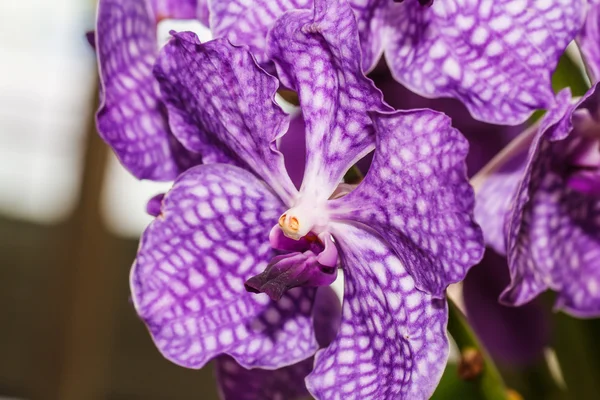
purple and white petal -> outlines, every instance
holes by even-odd
[[[509,218],[507,229],[507,251],[511,276],[511,284],[502,294],[501,300],[512,305],[522,305],[549,288],[558,292],[557,306],[573,315],[584,317],[600,315],[600,272],[597,261],[600,256],[600,202],[599,197],[580,192],[569,185],[564,171],[569,167],[566,151],[580,133],[580,110],[591,104],[596,109],[598,104],[597,87],[593,87],[581,100],[573,104],[568,90],[562,91],[557,97],[557,106],[550,111],[544,120],[530,152],[527,168],[514,199],[515,205]]]
[[[135,308],[146,324],[158,348],[165,357],[177,364],[192,368],[200,368],[210,359],[221,354],[228,354],[244,367],[259,367],[271,369],[293,364],[311,356],[317,349],[311,312],[315,288],[298,288],[290,290],[277,303],[271,302],[265,294],[249,294],[244,288],[244,280],[262,271],[272,256],[268,236],[269,228],[275,224],[284,207],[280,199],[250,172],[230,165],[215,164],[198,166],[183,173],[162,200],[161,214],[153,221],[143,234],[137,256],[131,272],[131,289]]]
[[[551,85],[551,77],[560,56],[579,31],[585,18],[586,0],[563,1],[557,0],[542,1],[528,0],[455,0],[435,1],[431,7],[423,7],[415,0],[408,0],[400,4],[393,4],[387,12],[389,16],[390,37],[385,50],[385,56],[396,79],[405,86],[426,97],[453,97],[462,101],[475,118],[489,122],[514,125],[524,121],[534,110],[551,106],[554,97]]]
[[[377,64],[383,53],[384,45],[388,38],[386,32],[387,15],[386,14],[388,7],[389,0],[347,0],[354,11],[356,17],[362,53],[362,67],[365,72],[371,71]]]
[[[352,10],[344,0],[316,0],[314,10],[297,10],[289,12],[279,18],[270,32],[267,39],[269,56],[276,63],[278,74],[283,84],[297,91],[306,125],[306,144],[307,154],[304,178],[300,192],[308,197],[323,200],[327,199],[341,181],[344,174],[353,164],[373,149],[375,141],[372,124],[367,114],[367,110],[389,110],[388,106],[384,105],[381,93],[363,73],[360,64],[360,51],[356,22]]]
[[[416,400],[429,398],[437,386],[448,357],[448,343],[446,335],[447,309],[445,300],[437,300],[417,289],[412,278],[393,251],[375,235],[352,225],[332,224],[332,232],[340,246],[345,274],[345,284],[342,322],[338,336],[329,347],[316,353],[314,371],[306,378],[307,387],[314,397],[322,400],[340,398],[365,399],[407,399]]]
[[[148,3],[144,0],[101,0],[98,6],[96,36],[96,42],[101,88],[100,106],[96,117],[99,134],[113,149],[123,165],[137,178],[156,180],[170,180],[175,178],[179,173],[200,162],[200,156],[189,152],[182,147],[171,134],[167,125],[166,113],[160,100],[158,86],[152,74],[152,68],[157,50],[156,35],[156,21]]]
[[[414,280],[418,288],[437,297],[443,297],[445,289],[449,284],[462,280],[470,267],[480,261],[484,250],[481,230],[473,220],[474,194],[466,176],[465,158],[468,151],[468,142],[456,129],[452,128],[450,119],[444,114],[428,110],[371,113],[377,134],[377,146],[372,164],[362,183],[345,197],[331,201],[332,219],[361,222],[373,229],[389,242]]]
[[[208,0],[210,9],[210,27],[215,38],[226,37],[235,45],[247,45],[250,50],[261,64],[267,62],[269,57],[265,54],[267,33],[277,18],[289,10],[300,9],[308,9],[312,7],[312,0],[255,0],[250,2],[242,0]]]
[[[196,17],[204,26],[208,27],[211,25],[209,24],[210,12],[209,7],[208,0],[199,0],[198,3],[197,9],[197,13]]]
[[[511,202],[525,172],[530,145],[538,131],[538,124],[527,129],[507,146],[476,175],[470,180],[476,192],[475,213],[475,218],[483,231],[486,245],[492,248],[500,255],[506,255],[505,225],[507,216],[511,209]]]
[[[593,82],[597,82],[600,77],[600,4],[589,4],[587,15],[584,27],[580,33],[577,40],[585,62],[590,77]]]
[[[274,370],[255,369],[246,369],[242,367],[232,358],[225,356],[221,356],[215,360],[215,371],[221,400],[257,400],[261,399],[270,400],[295,400],[306,399],[309,395],[304,382],[305,377],[312,371],[314,361],[312,357],[293,365]]]
[[[168,18],[177,19],[195,19],[197,16],[197,11],[201,4],[206,2],[206,0],[150,0],[150,3],[157,21]]]
[[[247,49],[231,45],[226,39],[219,39],[201,44],[193,32],[176,33],[160,54],[155,67],[155,74],[159,82],[165,103],[169,111],[169,123],[174,134],[188,149],[202,154],[204,163],[230,163],[248,169],[264,180],[287,202],[297,192],[285,170],[283,157],[276,147],[275,141],[286,132],[289,123],[287,115],[273,100],[278,87],[278,81],[258,66]]]
[[[507,163],[503,168],[487,178],[477,192],[475,207],[475,218],[484,233],[485,243],[492,248],[499,254],[504,255],[506,251],[504,230],[506,217],[509,212],[512,198],[524,173],[524,161],[522,156],[510,163]],[[525,150],[525,157],[527,153]]]
[[[291,399],[305,398],[310,397],[304,382],[305,377],[313,370],[314,358],[312,357],[293,365],[274,370],[266,370],[255,368],[250,370],[243,368],[228,356],[222,356],[215,359],[217,379],[222,399],[226,400]],[[326,347],[336,338],[341,319],[341,304],[335,292],[329,287],[322,287],[317,292],[314,303],[313,314],[316,339],[321,347]]]

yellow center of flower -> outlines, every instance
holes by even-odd
[[[328,221],[328,217],[327,213],[322,206],[309,202],[304,202],[300,201],[293,207],[280,216],[278,224],[284,235],[292,239],[298,240],[310,233],[311,231],[316,234],[320,233],[325,227]]]

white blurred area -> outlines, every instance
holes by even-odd
[[[93,26],[94,1],[70,0],[6,0],[0,2],[0,214],[33,222],[52,223],[64,219],[71,211],[77,196],[82,167],[83,138],[89,118],[95,80],[95,58],[83,35]]]

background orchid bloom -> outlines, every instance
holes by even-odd
[[[372,71],[383,54],[395,79],[414,92],[427,97],[452,97],[461,101],[475,118],[490,123],[516,125],[525,121],[534,110],[551,106],[554,100],[551,84],[551,75],[568,43],[572,41],[583,24],[586,7],[586,0],[565,1],[505,0],[500,1],[482,0],[456,1],[450,0],[427,2],[408,0],[401,2],[390,0],[349,0],[357,18],[364,71]],[[279,15],[290,9],[303,9],[312,7],[312,0],[261,0],[249,3],[238,0],[208,0],[212,11],[210,25],[215,37],[227,37],[237,44],[247,44],[260,62],[267,63],[269,56],[265,53],[266,35]]]
[[[555,106],[549,110],[537,129],[526,132],[520,140],[527,145],[515,148],[485,181],[478,195],[477,216],[483,227],[487,242],[498,251],[507,254],[511,275],[511,282],[502,295],[502,301],[514,305],[522,305],[549,288],[558,293],[556,307],[576,316],[587,317],[600,315],[600,269],[596,258],[600,251],[600,230],[598,226],[600,207],[600,150],[599,95],[596,83],[581,99],[573,100],[568,88],[557,94]],[[592,73],[598,69],[595,55],[599,46],[597,6],[591,6],[585,28],[580,37],[581,49]]]
[[[200,162],[200,155],[187,150],[174,138],[168,125],[166,113],[158,85],[152,73],[152,68],[158,52],[156,28],[158,21],[165,18],[186,19],[204,18],[204,8],[200,6],[198,15],[196,0],[99,0],[95,41],[101,86],[100,93],[100,104],[96,119],[99,134],[113,150],[125,168],[139,179],[162,180],[173,180],[179,173]]]

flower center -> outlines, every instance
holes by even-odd
[[[312,232],[317,235],[325,231],[328,220],[327,214],[323,205],[301,200],[298,204],[287,211],[279,217],[278,225],[285,236],[295,240],[299,240],[310,232]]]
[[[246,290],[257,293],[265,293],[274,300],[279,300],[286,291],[294,287],[305,286],[313,287],[330,285],[337,278],[338,256],[337,249],[330,234],[325,231],[318,235],[312,232],[296,240],[285,235],[277,224],[270,232],[269,239],[271,245],[279,254],[272,258],[264,272],[250,278],[245,283]]]
[[[432,6],[434,0],[418,0],[420,5],[424,6],[428,6],[428,7]],[[397,3],[401,3],[405,1],[403,0],[392,0]]]

